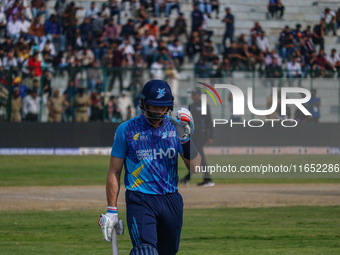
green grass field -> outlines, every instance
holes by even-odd
[[[340,254],[340,206],[314,207],[298,206],[294,207],[256,208],[184,209],[184,223],[179,254],[187,255],[226,254],[325,254]],[[97,210],[61,211],[0,211],[0,255],[38,254],[42,255],[65,254],[97,255],[104,254],[111,254],[110,244],[106,243],[102,238],[101,231],[97,224],[99,214],[103,212],[102,207]],[[104,185],[109,161],[109,157],[99,156],[0,156],[0,187],[17,186],[46,186],[69,185]],[[229,156],[224,159],[233,164],[253,164],[264,162],[289,163],[293,162],[302,163],[340,163],[339,157],[333,156]],[[222,178],[214,180],[219,183],[339,183],[339,179],[232,179]],[[119,244],[120,254],[128,254],[131,248],[130,236],[126,233],[119,237]],[[181,162],[179,172],[181,177],[187,173]],[[119,213],[121,218],[125,220],[125,212],[122,208]],[[192,181],[199,182],[200,178]]]
[[[267,254],[306,254],[310,255],[325,254],[340,254],[340,207],[287,207],[283,208],[274,208],[238,209],[234,208],[216,209],[195,209],[185,210],[184,221],[179,254],[187,255],[226,254],[262,255]],[[56,255],[64,254],[77,255],[92,255],[111,254],[110,245],[103,240],[101,231],[97,224],[97,219],[100,211],[60,211],[56,212],[26,212],[0,213],[0,239],[1,255],[16,255],[20,254],[31,255],[41,254]],[[127,232],[118,238],[120,253],[124,255],[129,253],[131,245]],[[120,213],[121,218],[125,218],[124,213]]]
[[[41,186],[64,185],[101,185],[105,184],[107,170],[109,163],[109,157],[105,156],[0,156],[0,186]],[[263,163],[280,164],[288,164],[292,163],[296,164],[313,163],[340,163],[340,157],[331,155],[323,156],[238,156],[223,156],[221,161],[238,166],[242,164],[259,164]],[[270,179],[266,178],[262,179],[258,178],[250,179],[236,179],[220,178],[213,180],[217,183],[304,183],[308,182],[315,183],[325,182],[332,183],[340,183],[340,172],[339,178],[327,179],[301,179],[297,178],[283,179],[274,178]],[[179,162],[179,176],[183,177],[187,172],[181,159]],[[193,176],[193,184],[201,181]]]

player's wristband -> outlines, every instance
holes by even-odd
[[[189,160],[196,158],[198,154],[198,152],[194,144],[191,140],[188,141],[182,144],[183,154],[184,158],[188,159]]]
[[[118,208],[116,207],[108,206],[107,209],[107,213],[109,213],[118,214]]]

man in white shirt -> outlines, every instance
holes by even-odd
[[[297,62],[297,58],[294,56],[292,61],[287,64],[287,73],[288,83],[291,88],[293,85],[293,81],[296,79],[298,79],[298,85],[300,88],[302,80],[301,79],[302,75],[302,71],[301,66],[299,62]]]
[[[2,6],[0,13],[0,32],[3,31],[4,31],[5,34],[6,24],[7,26],[7,21],[6,16],[4,12],[4,8]]]
[[[85,13],[85,18],[93,16],[93,18],[97,18],[98,17],[97,15],[99,11],[97,7],[96,8],[96,4],[95,2],[91,2],[91,3],[90,7],[88,7]]]
[[[16,43],[18,40],[20,36],[20,23],[17,19],[17,14],[13,14],[12,16],[12,20],[7,23],[7,35],[10,36],[14,43]]]
[[[27,19],[26,21],[25,15],[21,14],[19,23],[20,31],[21,35],[25,35],[28,34],[29,29],[31,25],[31,21],[30,23]]]
[[[333,36],[336,36],[336,16],[335,12],[329,9],[330,8],[325,8],[324,12],[321,13],[320,18],[323,19],[324,17],[325,21],[325,34],[326,36],[331,29],[333,32]]]
[[[150,75],[151,73],[151,79],[156,80],[162,80],[164,78],[163,65],[161,62],[161,60],[159,56],[157,59],[151,66]]]
[[[259,37],[258,35],[256,39],[256,44],[259,49],[260,49],[262,53],[267,54],[269,52],[270,46],[268,40],[268,38],[266,36],[264,31],[262,31]]]
[[[338,70],[340,69],[340,59],[339,54],[336,54],[336,50],[334,47],[331,51],[331,54],[326,58],[328,62]]]
[[[23,112],[26,119],[26,121],[38,121],[38,117],[40,110],[40,99],[37,95],[37,91],[34,89],[30,91],[30,94],[25,97],[23,101]]]

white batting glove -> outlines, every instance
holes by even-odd
[[[180,141],[182,144],[190,140],[190,135],[192,135],[194,131],[194,121],[191,113],[188,109],[184,108],[181,108],[178,112],[177,111],[176,118],[171,118],[172,122],[174,125],[178,134]]]
[[[107,212],[105,215],[101,213],[98,223],[101,228],[103,235],[105,241],[110,242],[112,241],[112,232],[117,230],[115,229],[118,222],[118,211],[117,207],[112,207],[108,206],[107,208]]]

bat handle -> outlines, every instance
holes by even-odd
[[[116,228],[114,228],[112,234],[112,249],[113,255],[118,255],[118,248],[117,239],[117,235]]]

